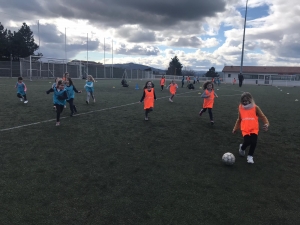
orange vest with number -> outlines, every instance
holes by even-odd
[[[204,98],[203,108],[213,108],[214,100],[215,96],[214,93],[214,89],[213,91],[212,89],[210,93],[208,90],[205,90],[205,94],[210,96],[206,98]]]
[[[165,78],[162,78],[160,81],[160,85],[163,86],[165,83]]]
[[[239,112],[241,119],[241,128],[242,134],[243,136],[248,135],[252,134],[250,133],[258,134],[259,130],[259,126],[258,117],[256,113],[256,108],[255,104],[254,107],[250,109],[244,109],[244,108],[240,103],[239,108]]]
[[[146,109],[153,108],[154,106],[154,88],[151,88],[151,90],[149,93],[148,89],[144,89],[145,94],[144,103],[144,109]]]

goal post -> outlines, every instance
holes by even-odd
[[[80,68],[80,61],[75,60],[75,62],[68,59],[63,59],[39,56],[32,55],[28,57],[20,59],[20,66],[21,74],[25,75],[25,73],[30,80],[37,79],[47,78],[62,77],[62,76],[65,72],[69,72],[71,78],[78,78],[82,77],[82,71]]]

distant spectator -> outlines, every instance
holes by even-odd
[[[238,76],[239,82],[239,87],[242,87],[243,82],[244,78],[244,77],[241,72]]]

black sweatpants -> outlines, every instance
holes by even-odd
[[[254,134],[249,134],[251,135],[245,135],[244,137],[244,141],[241,148],[244,151],[250,144],[250,147],[248,155],[253,156],[257,143],[258,135]]]
[[[204,108],[200,111],[202,111],[202,113],[206,112],[206,110],[208,110],[209,116],[211,121],[213,121],[213,119],[212,108]]]
[[[17,97],[20,98],[22,98],[23,97],[26,102],[27,100],[26,94],[24,95],[19,94],[21,93],[17,93]]]
[[[76,107],[74,104],[74,98],[72,98],[66,101],[70,104],[69,105],[72,115],[74,112],[77,112]]]
[[[243,81],[241,80],[239,80],[239,87],[242,87]]]
[[[64,109],[64,105],[55,104],[56,108],[56,121],[59,122],[60,120],[60,115],[63,111]]]
[[[165,85],[161,85],[161,90],[163,90],[164,86]]]
[[[151,106],[151,108],[145,109],[145,117],[148,118],[148,113],[154,110],[153,109]]]

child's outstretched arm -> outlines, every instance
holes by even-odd
[[[55,89],[51,88],[47,91],[46,92],[48,95],[50,92],[54,92],[54,90]]]
[[[218,96],[214,91],[214,95],[217,99],[218,97]]]
[[[27,85],[26,87],[25,83],[23,83],[24,87],[24,92],[28,91],[27,90]]]
[[[208,98],[210,96],[205,94],[205,89],[204,91],[201,95],[201,98]]]
[[[85,87],[93,87],[93,82],[91,85],[85,84],[84,88]]]
[[[264,125],[263,126],[263,130],[266,131],[267,131],[269,126],[269,122],[267,118],[264,114],[259,107],[259,106],[256,105],[256,112],[257,116],[261,119]]]
[[[238,113],[238,118],[237,119],[234,127],[232,133],[235,133],[240,127],[241,122],[241,118],[239,112]]]
[[[143,101],[145,97],[145,92],[144,90],[143,95],[140,101],[140,102],[144,102]]]
[[[78,91],[74,85],[73,84],[73,89],[75,92],[76,93],[81,93],[83,91]]]

